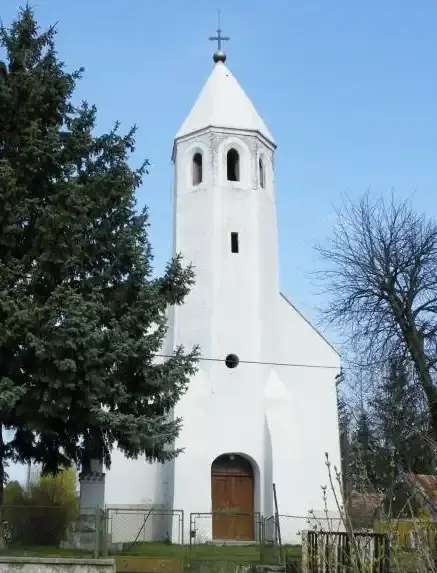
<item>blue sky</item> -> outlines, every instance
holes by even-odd
[[[125,130],[136,122],[138,129],[136,160],[151,159],[151,171],[137,197],[140,206],[146,203],[150,208],[151,236],[159,271],[171,253],[172,209],[172,169],[170,158],[174,135],[193,104],[213,65],[211,57],[214,47],[207,37],[215,32],[218,4],[222,10],[222,29],[232,37],[227,46],[228,65],[263,116],[278,143],[276,170],[281,283],[282,290],[311,318],[315,318],[315,287],[308,275],[315,263],[313,245],[327,236],[333,221],[333,207],[344,195],[357,196],[369,187],[376,192],[389,193],[392,187],[398,195],[411,197],[418,209],[436,214],[437,166],[437,5],[434,0],[298,0],[273,0],[268,8],[259,0],[208,2],[204,0],[139,0],[72,1],[40,0],[33,4],[42,27],[58,21],[58,52],[70,70],[84,65],[86,75],[78,85],[75,97],[97,104],[100,129],[109,129],[118,118]],[[17,12],[17,1],[3,0],[0,15],[5,24],[9,24]]]
[[[134,123],[138,125],[136,161],[148,158],[153,166],[138,195],[139,206],[150,206],[151,238],[159,272],[171,254],[172,210],[172,169],[170,159],[173,138],[211,70],[213,47],[207,37],[215,32],[218,6],[222,11],[222,29],[231,39],[226,48],[230,68],[257,107],[277,141],[276,173],[281,290],[311,319],[317,320],[315,286],[308,275],[315,267],[314,244],[323,241],[333,224],[333,205],[338,204],[342,196],[357,197],[367,189],[388,194],[393,188],[399,197],[410,197],[417,209],[436,216],[437,168],[437,3],[433,0],[271,0],[268,9],[262,0],[224,0],[213,2],[202,0],[134,0],[76,1],[40,0],[34,4],[38,20],[43,27],[58,21],[58,52],[70,70],[84,65],[86,71],[74,97],[97,105],[100,130],[108,130],[117,119],[126,130]],[[12,0],[1,0],[0,17],[7,26],[17,13],[18,4]]]

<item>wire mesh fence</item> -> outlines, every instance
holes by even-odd
[[[279,514],[278,519],[274,516],[270,516],[264,520],[264,538],[266,542],[279,542],[285,546],[289,546],[300,545],[302,541],[302,531],[315,531],[340,532],[345,532],[343,520],[337,517],[332,517],[324,515],[317,516],[313,514],[306,516],[285,515]]]
[[[1,519],[4,523],[4,533],[7,549],[11,554],[16,553],[63,555],[63,549],[97,557],[119,553],[137,555],[159,554],[167,555],[170,550],[166,545],[172,544],[171,555],[175,551],[186,559],[198,561],[220,561],[239,564],[259,562],[264,563],[284,562],[288,551],[298,549],[302,542],[301,531],[344,531],[341,520],[333,518],[281,515],[264,518],[260,513],[210,512],[191,513],[185,521],[183,510],[170,510],[159,507],[135,506],[109,506],[102,510],[94,508],[84,509],[76,505],[70,507],[54,506],[4,506],[1,511]]]
[[[107,506],[106,511],[107,535],[107,544],[115,549],[117,545],[123,545],[123,551],[130,547],[134,549],[137,545],[154,541],[169,542],[184,545],[184,512],[180,510],[169,510],[161,508],[141,506]]]
[[[287,564],[290,570],[294,570],[295,565],[300,563],[301,557],[302,535],[308,531],[326,531],[333,532],[344,531],[343,521],[339,518],[325,515],[317,516],[313,514],[304,516],[280,514],[278,515],[273,515],[263,519],[263,536],[260,554],[260,562],[272,564]]]
[[[314,514],[303,516],[281,514],[267,517],[263,521],[263,541],[261,545],[260,558],[260,563],[277,564],[287,565],[287,569],[294,571],[296,567],[300,569],[302,538],[304,532],[311,531],[344,531],[343,521],[340,518],[328,516],[324,514],[321,517]]]
[[[201,512],[201,513],[190,513],[190,544],[193,545],[208,543],[213,540],[225,542],[229,540],[254,543],[260,543],[263,537],[263,519],[260,513],[226,512]]]
[[[78,506],[73,505],[53,505],[47,506],[35,505],[17,505],[3,506],[0,511],[3,528],[3,534],[7,549],[13,550],[19,547],[28,548],[37,551],[38,547],[44,548],[59,548],[67,539],[79,518]]]

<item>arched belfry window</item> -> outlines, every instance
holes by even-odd
[[[203,159],[201,153],[198,152],[194,154],[192,161],[192,182],[193,186],[198,185],[202,183],[203,175]]]
[[[259,183],[260,187],[264,189],[265,187],[265,167],[262,158],[259,158]]]
[[[227,152],[227,181],[240,181],[240,159],[239,154],[236,149],[232,148]]]

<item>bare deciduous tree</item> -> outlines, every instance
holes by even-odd
[[[324,283],[324,292],[327,296],[324,314],[326,320],[346,333],[354,351],[359,353],[363,361],[370,365],[394,355],[403,357],[413,366],[417,380],[426,400],[433,437],[437,441],[437,381],[436,377],[437,355],[437,224],[424,215],[415,213],[409,202],[397,202],[393,196],[387,201],[381,198],[373,199],[367,193],[356,203],[346,202],[337,212],[337,219],[333,234],[327,245],[317,247],[325,266],[318,275]]]

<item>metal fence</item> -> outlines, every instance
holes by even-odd
[[[308,530],[315,531],[338,532],[345,532],[344,524],[342,519],[323,515],[300,516],[280,514],[277,520],[275,516],[270,516],[264,520],[264,540],[273,542],[281,539],[281,544],[287,546],[300,545],[302,532]]]
[[[177,552],[190,560],[235,563],[267,563],[284,562],[290,552],[300,558],[301,532],[306,530],[335,532],[343,530],[339,519],[332,519],[286,515],[263,517],[260,513],[210,512],[191,513],[185,521],[183,510],[169,510],[160,507],[132,506],[109,506],[104,509],[79,509],[75,503],[72,507],[52,506],[6,506],[2,508],[1,518],[5,523],[5,540],[11,553],[43,554],[62,555],[64,550],[84,555],[101,556],[120,553],[146,556],[150,554],[165,556],[168,552],[164,545],[169,543],[182,546]],[[152,547],[148,544],[162,542],[162,547]]]
[[[42,554],[61,555],[72,551],[76,554],[97,557],[119,552],[148,553],[142,545],[151,542],[164,542],[184,545],[184,512],[154,508],[125,506],[109,507],[105,509],[87,508],[79,508],[77,503],[70,506],[41,506],[26,505],[2,506],[0,513],[0,523],[3,523],[3,535],[5,543],[4,553],[37,555]]]
[[[225,542],[230,540],[251,543],[260,543],[263,538],[263,533],[264,529],[263,518],[260,513],[226,512],[202,512],[202,513],[190,513],[190,545],[198,544],[209,543],[213,540],[221,542]]]
[[[5,538],[10,544],[21,545],[35,545],[56,546],[65,538],[68,527],[75,516],[70,514],[66,508],[50,506],[26,506],[4,506],[1,513],[5,531]]]
[[[138,544],[156,541],[169,542],[184,545],[184,512],[180,510],[167,510],[162,508],[139,506],[109,506],[106,508],[107,538],[108,547],[116,550],[118,546],[123,546],[123,550],[130,546],[134,548]]]
[[[96,545],[96,510],[91,510],[85,519],[86,523],[83,528],[85,537],[88,536],[88,543],[84,543],[84,539],[79,543],[78,538],[79,524],[82,520],[76,503],[60,505],[15,505],[3,506],[0,511],[0,518],[3,524],[3,535],[5,543],[4,552],[17,552],[24,551],[30,554],[36,554],[49,551],[55,553],[61,549],[75,549],[86,554],[94,554],[94,549]]]

